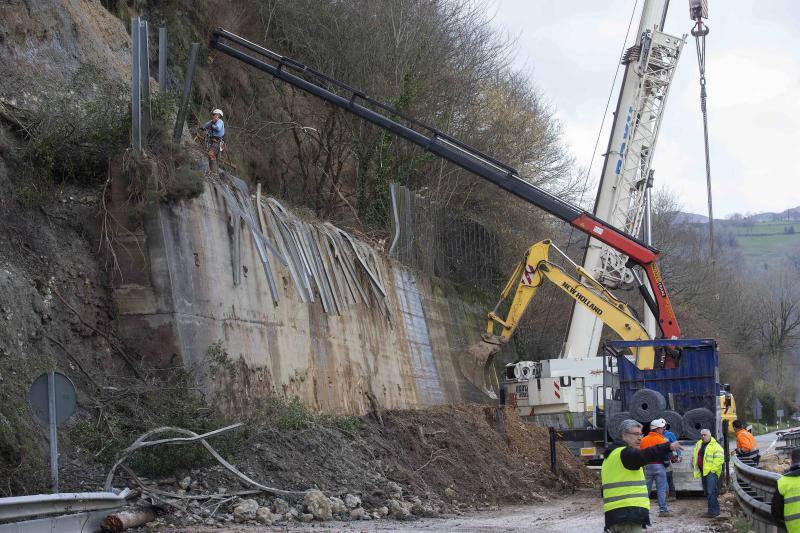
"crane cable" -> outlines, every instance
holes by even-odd
[[[708,206],[709,230],[710,236],[709,247],[709,256],[713,268],[715,262],[714,239],[714,225],[712,197],[709,142],[708,127],[707,98],[705,68],[706,52],[706,37],[710,30],[708,26],[703,23],[702,18],[699,14],[695,20],[697,22],[690,32],[695,39],[699,71],[700,76],[699,80],[700,86],[700,104],[703,121],[706,174]]]

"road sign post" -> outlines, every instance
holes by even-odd
[[[74,412],[76,403],[76,393],[75,386],[68,377],[63,374],[51,370],[47,373],[39,376],[32,384],[29,394],[29,402],[36,416],[43,424],[47,424],[49,429],[51,478],[52,489],[54,493],[59,492],[57,427],[70,418]]]

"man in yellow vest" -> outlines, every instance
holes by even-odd
[[[778,521],[784,520],[787,533],[800,533],[800,448],[793,448],[791,455],[791,460],[792,464],[789,468],[777,482],[777,490],[773,496],[771,504],[771,515]]]
[[[650,525],[649,512],[649,499],[643,467],[650,462],[662,460],[664,455],[682,448],[678,442],[671,443],[666,442],[640,450],[642,435],[642,424],[633,420],[625,420],[620,424],[621,441],[614,441],[605,451],[605,457],[601,470],[603,505],[605,517],[605,531],[615,533],[625,533],[642,532],[646,526]]]
[[[722,447],[711,434],[710,429],[701,429],[700,438],[694,447],[692,461],[694,478],[702,478],[703,490],[707,497],[708,509],[704,517],[713,518],[719,516],[720,510],[717,497],[718,493],[718,485],[724,463],[725,452]]]

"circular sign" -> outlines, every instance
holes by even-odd
[[[54,372],[55,392],[55,404],[56,424],[60,425],[70,418],[74,412],[76,405],[76,390],[74,385],[70,379],[65,375],[58,372]],[[44,373],[38,377],[32,384],[29,394],[29,402],[35,414],[40,421],[45,424],[49,424],[48,374]]]

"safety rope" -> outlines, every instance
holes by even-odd
[[[708,126],[707,101],[706,79],[705,72],[706,48],[706,37],[710,30],[708,26],[703,23],[702,18],[698,16],[694,27],[690,32],[695,39],[700,79],[700,103],[703,122],[707,189],[708,211],[710,240],[709,243],[709,256],[712,266],[715,264],[714,221],[713,213],[711,179]]]

